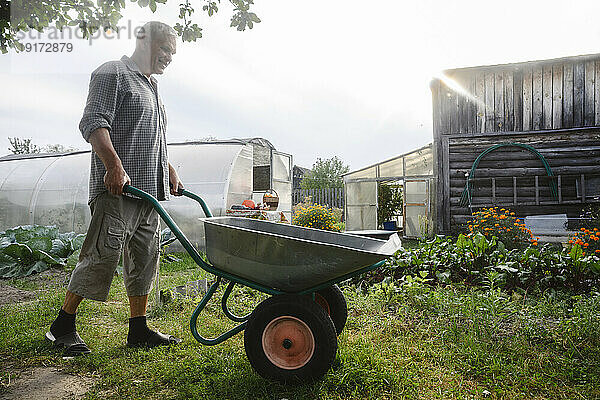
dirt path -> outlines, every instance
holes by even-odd
[[[70,274],[61,269],[50,269],[39,274],[35,274],[25,278],[22,278],[22,280],[32,283],[38,288],[37,291],[44,291],[59,287],[63,287],[67,285]],[[37,296],[35,292],[20,289],[10,286],[11,280],[0,281],[0,306],[8,304],[20,303],[34,300]]]
[[[38,400],[47,400],[80,399],[84,396],[94,383],[94,379],[89,377],[66,374],[58,370],[54,367],[38,367],[21,372],[18,378],[6,386],[0,394],[0,400],[15,400],[19,399]]]
[[[32,292],[19,289],[0,283],[0,305],[9,304],[28,301],[35,299],[36,295]]]

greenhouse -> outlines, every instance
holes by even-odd
[[[292,156],[278,151],[265,139],[255,138],[224,141],[175,143],[168,145],[169,161],[176,169],[186,189],[198,194],[205,200],[215,216],[223,216],[234,205],[240,205],[244,200],[252,199],[258,203],[266,191],[278,193],[279,203],[275,212],[291,219]],[[16,226],[33,224],[44,225],[57,225],[62,232],[72,231],[85,234],[89,223],[88,188],[90,157],[89,150],[69,153],[53,154],[10,155],[0,158],[0,231]],[[194,244],[202,248],[204,244],[204,228],[198,219],[205,216],[198,204],[187,198],[177,198],[165,203],[165,208]]]
[[[344,175],[345,211],[346,231],[353,231],[378,230],[386,221],[378,221],[378,216],[386,205],[381,195],[384,190],[389,188],[399,191],[402,197],[401,206],[390,210],[390,214],[405,237],[416,237],[430,235],[433,231],[433,224],[435,220],[433,203],[435,198],[434,160],[432,146],[430,144],[416,150],[349,173]]]

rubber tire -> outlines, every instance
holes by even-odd
[[[348,315],[347,304],[343,293],[337,285],[332,286],[318,291],[317,292],[327,303],[329,310],[327,310],[334,324],[336,330],[336,334],[340,335],[346,323]]]
[[[337,341],[334,324],[323,308],[306,296],[290,295],[278,295],[269,298],[260,303],[251,314],[244,332],[244,344],[247,357],[254,370],[264,378],[290,384],[298,384],[313,381],[322,378],[333,364],[337,350]],[[272,363],[267,357],[264,351],[262,341],[263,333],[268,324],[275,319],[282,316],[289,316],[297,318],[308,326],[314,338],[314,350],[312,355],[305,365],[296,369],[283,369]]]

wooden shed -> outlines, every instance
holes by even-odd
[[[589,55],[519,63],[445,70],[442,76],[432,81],[434,146],[436,164],[435,171],[438,178],[437,193],[437,231],[445,233],[454,231],[467,221],[472,211],[482,207],[501,206],[511,208],[521,217],[532,215],[566,214],[571,218],[577,217],[586,205],[600,200],[600,54]]]

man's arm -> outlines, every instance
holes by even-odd
[[[89,141],[92,146],[93,150],[99,157],[105,166],[106,172],[104,178],[104,183],[109,192],[115,195],[122,195],[124,184],[132,182],[123,168],[122,163],[115,150],[111,141],[108,129],[104,128],[98,128],[91,133],[89,137]]]
[[[184,187],[178,176],[178,175],[174,167],[169,163],[168,162],[169,171],[170,193],[173,195],[178,196],[178,190],[180,189],[184,189]]]

